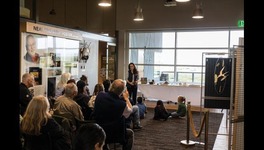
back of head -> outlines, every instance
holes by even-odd
[[[103,81],[103,85],[104,85],[105,92],[108,92],[109,90],[109,88],[111,84],[111,80],[109,79],[107,79]]]
[[[41,126],[47,122],[47,120],[51,115],[49,114],[49,110],[50,106],[48,100],[45,96],[41,95],[37,95],[39,96],[34,96],[28,105],[25,113],[23,117],[22,124],[21,128],[24,133],[35,135],[39,135],[40,133]]]
[[[178,102],[185,103],[186,99],[184,96],[180,95],[179,97],[178,95]]]
[[[126,84],[124,80],[120,79],[115,79],[117,80],[114,80],[112,84],[110,86],[109,91],[114,93],[120,96],[124,91],[126,87]]]
[[[80,78],[80,80],[84,81],[88,80],[87,76],[86,75],[82,75]]]
[[[143,102],[143,98],[142,97],[138,97],[137,100],[137,102],[141,104]]]
[[[77,131],[74,141],[73,145],[74,149],[75,150],[93,150],[95,149],[95,145],[98,144],[99,147],[102,147],[105,141],[106,137],[106,135],[102,127],[95,123],[85,123],[87,124],[83,124]]]
[[[72,83],[76,84],[76,80],[74,79],[70,79],[67,81],[67,85],[68,83]]]
[[[62,85],[67,84],[68,80],[71,78],[71,74],[67,72],[62,74],[59,82],[58,83],[59,86],[64,86]]]
[[[68,83],[65,87],[65,91],[64,95],[67,97],[73,97],[76,92],[77,94],[78,90],[76,84],[72,83]]]
[[[86,85],[84,81],[80,80],[77,82],[78,93],[83,93],[84,92],[84,88]]]
[[[99,83],[95,85],[93,95],[97,95],[99,92],[104,91],[104,85]]]
[[[162,100],[158,100],[157,103],[157,105],[163,106],[163,104]]]

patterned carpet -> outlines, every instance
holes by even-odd
[[[186,145],[179,143],[183,140],[187,140],[187,123],[186,119],[181,119],[171,118],[166,121],[158,121],[152,119],[154,115],[153,113],[153,109],[148,109],[147,115],[145,119],[141,120],[141,124],[143,127],[141,130],[135,131],[135,135],[134,150],[182,150],[186,149],[199,150],[204,150],[204,144],[198,144],[186,146]],[[222,113],[209,113],[209,121],[208,150],[212,149],[216,138],[216,134],[218,131],[223,115]],[[198,112],[192,112],[195,127],[198,132],[201,120],[201,114]],[[200,137],[196,138],[193,135],[190,128],[189,136],[189,140],[197,142],[204,143],[204,128]]]

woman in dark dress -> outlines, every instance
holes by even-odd
[[[135,105],[137,101],[137,96],[138,84],[139,76],[138,71],[134,63],[130,63],[128,66],[128,76],[126,82],[127,80],[127,89],[129,93],[129,95],[133,102],[133,105]]]

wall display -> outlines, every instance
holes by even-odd
[[[91,47],[90,47],[92,42],[89,42],[88,44],[88,42],[84,40],[84,42],[83,40],[80,44],[79,53],[79,62],[81,63],[83,63],[81,62],[86,63],[89,58],[90,52]]]
[[[74,40],[57,37],[51,36],[42,35],[30,33],[21,33],[21,75],[27,72],[34,74],[35,78],[35,85],[32,89],[36,95],[36,91],[38,91],[38,94],[46,95],[48,91],[48,78],[51,78],[57,82],[62,72],[68,72],[72,74],[72,78],[78,78],[78,66],[79,44],[79,40]],[[41,88],[37,85],[42,85]],[[37,90],[38,87],[41,90]]]
[[[216,108],[229,109],[230,105],[231,82],[231,75],[232,59],[230,58],[206,58],[206,62],[205,81],[205,98],[204,107],[207,108]]]

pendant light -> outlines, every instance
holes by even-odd
[[[100,2],[98,4],[99,6],[104,7],[110,7],[111,5],[111,0],[100,0]]]
[[[196,3],[196,7],[194,11],[193,10],[193,14],[192,18],[195,19],[200,19],[204,18],[203,12],[201,4]]]
[[[136,9],[134,21],[143,21],[144,19],[142,9],[140,6],[140,0],[138,0],[137,7]]]
[[[50,15],[56,15],[56,12],[54,8],[54,0],[52,0],[52,8],[49,12]]]
[[[174,0],[177,2],[189,2],[191,0]]]

